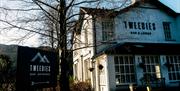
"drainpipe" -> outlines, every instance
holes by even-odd
[[[97,46],[96,41],[97,43],[96,36],[96,23],[95,25],[96,21],[94,14],[92,17],[93,22],[92,20],[93,24],[93,36],[94,40],[93,38],[94,46],[93,44],[94,48],[93,46],[94,50],[94,55],[98,54],[97,53],[97,47],[96,49]]]
[[[95,73],[96,75],[95,70],[95,61],[94,63],[93,58],[91,64],[92,68],[94,68],[91,72],[91,78],[92,76],[91,82],[93,89],[93,91],[95,91],[96,85],[96,77]]]
[[[84,81],[84,77],[83,74],[84,76],[84,72],[83,69],[84,71],[83,67],[84,69],[83,61],[83,55],[81,55],[81,61],[82,73],[82,81]]]
[[[93,77],[96,77],[92,80],[96,81],[92,83],[95,83],[93,84],[96,91],[98,91],[96,90],[100,91],[100,90],[99,86],[100,88],[99,80],[99,70],[97,66],[99,63],[98,61],[97,63],[95,59],[94,65],[94,69],[95,67],[93,74],[92,73]],[[94,42],[93,45],[93,56],[97,54],[97,46],[96,42],[97,44],[96,35],[96,19],[94,15],[92,15],[92,19],[93,29],[93,39],[94,37],[93,42]]]
[[[100,70],[98,66],[99,66],[99,61],[98,59],[97,66],[97,75],[98,79],[97,77],[98,83],[98,91],[102,91],[100,89]]]

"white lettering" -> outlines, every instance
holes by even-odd
[[[38,65],[30,65],[30,72],[50,72],[51,68],[50,70],[50,66]]]

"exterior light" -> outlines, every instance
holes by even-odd
[[[91,73],[94,69],[95,68],[89,68],[89,70]]]
[[[98,68],[101,70],[103,69],[103,65],[99,64]]]

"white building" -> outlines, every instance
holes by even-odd
[[[161,88],[159,87],[165,88],[176,87],[180,86],[180,14],[175,12],[169,8],[165,6],[156,0],[144,0],[144,2],[137,2],[134,4],[119,11],[116,11],[103,9],[81,8],[81,13],[80,20],[83,21],[78,24],[79,25],[78,29],[75,34],[74,43],[74,47],[75,51],[73,52],[74,72],[74,76],[77,80],[84,81],[90,81],[95,91],[116,91],[120,90],[125,89],[129,90],[130,85],[137,88],[149,86],[150,89]]]

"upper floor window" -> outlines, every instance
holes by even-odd
[[[84,33],[86,34],[84,35],[85,41],[85,46],[88,46],[88,40],[89,42],[88,37],[88,30],[86,28]]]
[[[172,40],[171,32],[170,25],[172,23],[168,22],[163,22],[163,26],[165,38],[165,40]]]
[[[76,51],[73,52],[73,55],[74,57],[78,55],[78,51],[75,49],[77,49],[77,44],[75,42],[74,47],[74,48]]]
[[[114,21],[111,19],[107,20],[102,21],[102,40],[108,42],[108,41],[112,41],[114,37]]]

